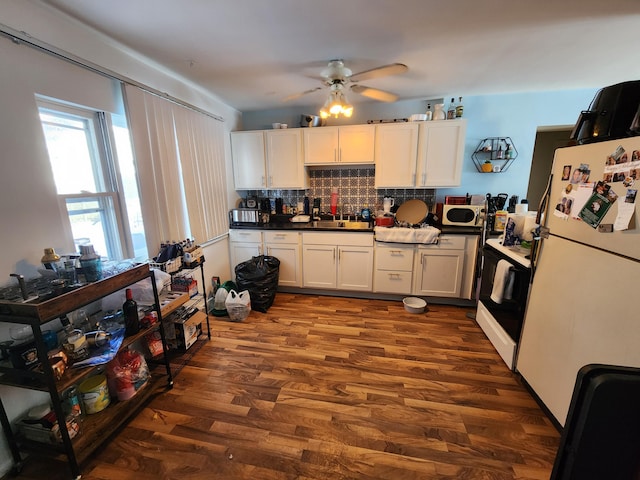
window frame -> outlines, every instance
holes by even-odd
[[[69,210],[68,205],[85,201],[98,202],[107,251],[98,253],[110,260],[121,260],[127,258],[133,258],[134,254],[124,195],[114,139],[111,131],[112,125],[111,117],[109,113],[37,96],[38,115],[43,112],[58,118],[69,118],[83,122],[93,173],[96,186],[99,191],[75,193],[56,193],[64,227],[64,231],[70,245],[76,245],[71,225],[72,215],[80,215]],[[40,118],[46,145],[45,121]],[[49,162],[55,180],[54,166]]]

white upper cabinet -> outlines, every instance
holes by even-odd
[[[267,177],[267,184],[268,188],[277,189],[287,189],[306,188],[308,185],[308,179],[303,162],[303,155],[301,129],[282,129],[280,130],[269,130],[265,132],[265,137],[268,179]]]
[[[376,125],[375,146],[375,188],[414,187],[416,183],[416,166],[418,139],[418,124],[413,122],[405,123],[383,124]]]
[[[234,182],[236,190],[263,189],[302,189],[308,187],[308,177],[303,164],[302,141],[301,129],[284,129],[280,130],[231,132],[231,142],[234,176]]]
[[[236,189],[239,190],[261,189],[266,188],[266,156],[263,131],[242,131],[242,132],[231,132],[231,144],[233,165],[234,183]]]
[[[376,163],[375,184],[376,188],[420,188],[451,187],[460,185],[466,127],[466,120],[448,120],[442,121],[414,122],[376,125]]]
[[[304,165],[351,164],[374,164],[375,125],[351,125],[336,127],[315,127],[303,129],[304,147]]]
[[[440,121],[420,122],[420,128],[418,148],[418,158],[416,187],[451,187],[460,186],[466,129],[466,119]]]

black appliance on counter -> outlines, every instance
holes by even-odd
[[[570,135],[570,139],[575,141],[579,144],[590,143],[623,138],[631,136],[640,135],[640,81],[628,81],[602,88],[596,94],[588,110],[582,111],[574,128]]]

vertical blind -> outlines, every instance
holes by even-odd
[[[158,252],[161,241],[194,238],[201,244],[226,232],[226,179],[224,155],[224,128],[220,121],[145,91],[133,85],[125,84],[125,101],[129,120],[139,179],[142,210],[149,253]]]

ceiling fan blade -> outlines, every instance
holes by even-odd
[[[359,81],[366,80],[383,77],[384,76],[395,75],[404,73],[409,69],[406,65],[399,63],[390,64],[382,66],[367,70],[351,75],[350,78],[351,81]]]
[[[352,85],[351,90],[356,93],[364,96],[370,98],[380,101],[385,102],[394,102],[398,100],[398,96],[392,93],[381,90],[368,87],[360,85]]]
[[[294,100],[303,96],[314,92],[322,89],[325,87],[315,87],[317,88],[310,89],[303,92],[298,93],[290,95],[282,99],[285,102],[293,100]]]

